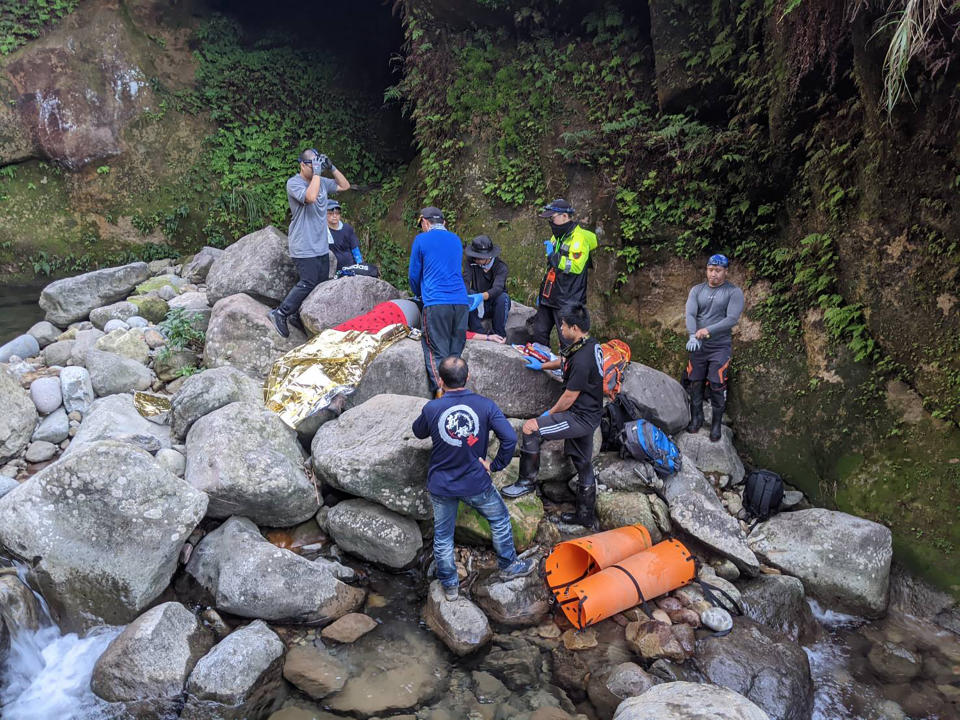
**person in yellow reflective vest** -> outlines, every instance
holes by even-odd
[[[549,346],[552,329],[556,328],[561,348],[568,344],[560,331],[561,313],[570,307],[586,304],[588,270],[592,265],[590,253],[598,247],[597,237],[594,233],[581,227],[573,218],[575,209],[565,199],[557,199],[543,208],[539,216],[547,220],[551,229],[551,237],[544,242],[548,266],[541,284],[537,300],[537,310],[533,324],[533,341]]]

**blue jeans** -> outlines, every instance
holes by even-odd
[[[454,533],[459,503],[461,501],[470,506],[487,519],[491,528],[493,546],[498,556],[498,562],[501,569],[508,567],[517,559],[508,509],[496,488],[491,484],[488,489],[477,495],[466,497],[450,497],[431,494],[434,512],[434,555],[438,578],[444,587],[455,587],[459,584],[454,555]]]
[[[506,324],[512,303],[506,292],[499,294],[494,300],[484,300],[484,317],[491,319],[493,333],[506,338]],[[480,333],[486,333],[483,323],[476,310],[469,313],[468,328],[471,332]]]

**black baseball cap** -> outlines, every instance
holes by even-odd
[[[542,211],[539,215],[540,218],[550,218],[555,215],[563,213],[573,215],[575,212],[574,208],[565,199],[559,198],[553,201],[544,207]]]
[[[444,218],[442,211],[434,206],[429,206],[419,210],[419,217],[436,222],[442,222]]]

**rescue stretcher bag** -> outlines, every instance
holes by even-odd
[[[559,543],[546,559],[545,569],[548,585],[555,594],[565,588],[628,557],[652,546],[652,541],[648,530],[641,524],[635,524]]]

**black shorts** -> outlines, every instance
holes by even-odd
[[[599,421],[595,424],[591,424],[579,418],[569,411],[562,411],[537,418],[539,433],[542,440],[551,440],[564,439],[564,454],[570,457],[575,466],[592,461],[593,453],[593,435],[599,425]]]
[[[732,359],[732,345],[723,345],[715,348],[704,348],[690,353],[687,366],[684,373],[684,384],[701,382],[705,379],[709,381],[712,386],[719,387],[724,387],[728,381],[730,363]]]

